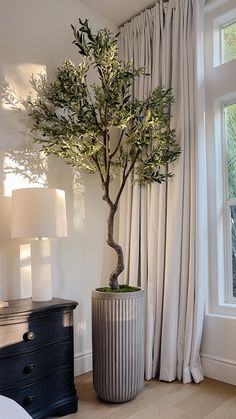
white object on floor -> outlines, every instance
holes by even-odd
[[[0,419],[32,419],[32,417],[17,403],[15,401],[4,396],[0,396]]]

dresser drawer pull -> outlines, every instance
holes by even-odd
[[[31,395],[32,396],[27,396],[24,400],[24,404],[29,405],[33,403],[35,399],[35,397]]]
[[[31,332],[26,332],[23,336],[24,340],[26,341],[30,341],[34,340],[35,336],[34,332],[33,332],[29,331]]]
[[[33,364],[29,364],[25,366],[24,370],[26,373],[30,373],[34,371],[35,369],[35,365]]]

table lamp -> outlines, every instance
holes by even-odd
[[[32,301],[47,301],[52,299],[51,271],[50,254],[50,238],[63,237],[67,237],[67,228],[65,198],[65,193],[63,190],[42,188],[20,188],[12,191],[12,213],[11,236],[14,238],[29,238],[31,246],[31,268],[32,290]]]

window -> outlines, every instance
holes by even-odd
[[[233,59],[236,58],[236,22],[234,22],[229,24],[222,27],[221,32],[222,30],[221,39],[222,45],[221,49],[222,53],[221,62],[224,63]]]
[[[214,55],[214,66],[217,66],[223,64],[236,58],[236,9],[233,9],[219,15],[212,19],[212,39],[213,37],[212,47]]]
[[[226,211],[225,218],[225,236],[226,246],[227,274],[225,300],[229,302],[236,302],[236,98],[234,103],[225,103],[223,110],[223,138],[226,148],[225,171],[225,177],[224,181],[225,185],[225,207]]]
[[[206,17],[205,26],[205,47],[206,127],[207,166],[208,186],[209,234],[209,271],[210,281],[208,289],[208,313],[236,316],[236,85],[235,81],[236,67],[236,14],[235,1],[230,0],[223,6],[210,11]]]

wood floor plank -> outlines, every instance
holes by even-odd
[[[218,381],[206,379],[202,382],[195,386],[199,390],[194,392],[194,398],[192,394],[187,398],[176,405],[176,407],[180,408],[183,412],[180,419],[199,419],[207,417],[210,413],[216,409],[223,403],[227,400],[235,396],[235,387]]]
[[[93,388],[91,372],[76,378],[75,382],[79,396],[79,408],[78,412],[72,415],[65,416],[65,419],[169,419],[236,419],[236,386],[231,385],[207,378],[199,384],[183,384],[176,381],[171,383],[161,382],[157,380],[151,380],[145,383],[144,388],[135,399],[127,403],[117,404],[107,403],[98,399]]]
[[[221,418],[228,419],[235,419],[236,417],[236,396],[234,397],[229,399],[222,404],[216,409],[208,415],[207,415],[205,419],[223,419]]]

